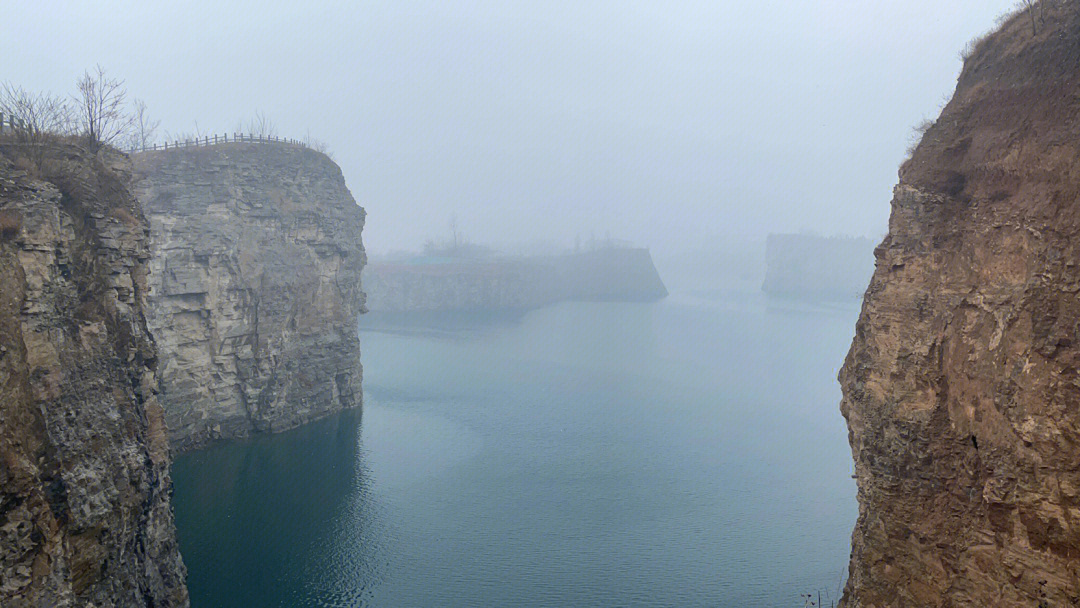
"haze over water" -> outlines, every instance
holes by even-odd
[[[433,318],[422,328],[371,315],[362,320],[366,402],[362,417],[353,411],[291,432],[220,446],[178,457],[173,470],[178,531],[194,606],[313,606],[633,605],[802,606],[799,593],[819,590],[833,598],[847,559],[856,509],[850,459],[835,376],[845,354],[858,310],[857,301],[833,306],[771,301],[754,291],[677,292],[656,304],[567,303],[528,313],[522,318]]]

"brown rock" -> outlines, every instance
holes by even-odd
[[[148,248],[146,224],[127,186],[131,168],[122,156],[108,149],[94,156],[75,146],[56,143],[34,163],[34,177],[13,170],[13,161],[26,150],[0,143],[0,213],[10,220],[0,239],[0,607],[72,606],[187,606],[185,574],[177,549],[171,508],[168,448],[155,429],[156,354],[144,319],[145,269]]]
[[[1080,606],[1080,342],[1080,82],[1080,3],[1043,1],[1035,9],[1035,33],[1029,12],[1021,12],[980,43],[965,64],[954,96],[902,169],[893,198],[889,234],[876,251],[877,265],[840,379],[857,475],[860,507],[843,606],[864,608],[888,606]]]

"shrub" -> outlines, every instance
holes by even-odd
[[[129,228],[136,229],[142,225],[142,222],[131,213],[128,209],[121,207],[115,207],[110,210],[110,214],[122,223]]]
[[[927,133],[934,125],[935,121],[929,119],[925,119],[914,127],[911,135],[909,139],[909,144],[907,152],[909,158],[913,155],[918,146]]]

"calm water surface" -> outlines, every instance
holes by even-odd
[[[409,326],[371,314],[361,323],[366,404],[362,416],[352,411],[287,433],[213,447],[177,458],[174,468],[176,518],[194,606],[497,606],[501,605],[802,607],[798,594],[813,590],[833,599],[846,562],[856,509],[850,459],[835,377],[851,339],[858,303],[830,306],[770,301],[755,293],[676,294],[656,304],[570,303],[539,310],[516,319],[434,318]]]

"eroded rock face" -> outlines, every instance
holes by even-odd
[[[156,352],[144,319],[149,238],[146,222],[128,188],[130,165],[118,152],[91,155],[76,147],[59,145],[38,162],[17,161],[32,172],[16,170],[13,161],[27,149],[0,144],[0,606],[187,606],[184,568],[178,554],[170,503],[169,452],[161,407],[156,398]]]
[[[877,250],[877,265],[848,358],[840,375],[859,488],[860,513],[854,534],[850,573],[843,604],[850,607],[911,606],[1075,606],[1080,599],[1080,209],[1080,3],[1041,3],[1035,10],[1035,34],[1029,13],[1020,13],[980,44],[965,64],[955,95],[902,170],[892,203],[889,234]]]
[[[137,195],[151,223],[153,247],[148,321],[161,353],[162,401],[173,446],[182,451],[218,437],[242,437],[254,431],[280,431],[361,403],[361,364],[356,322],[364,303],[359,278],[366,258],[360,237],[365,215],[347,190],[340,170],[325,154],[285,144],[237,143],[135,154]]]

